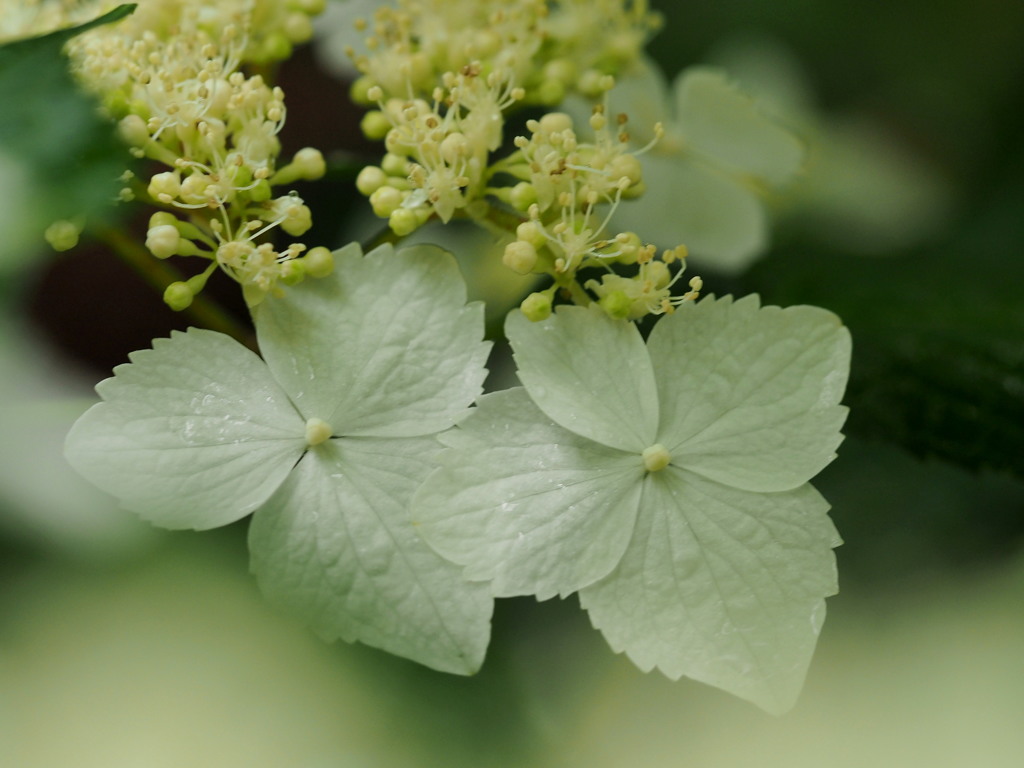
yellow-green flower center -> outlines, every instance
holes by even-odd
[[[306,422],[305,434],[306,442],[309,447],[313,447],[322,443],[331,437],[333,431],[331,427],[328,423],[321,419],[313,417]]]
[[[655,472],[664,469],[671,461],[671,456],[667,449],[661,444],[654,444],[644,450],[642,453],[645,469],[649,472]]]

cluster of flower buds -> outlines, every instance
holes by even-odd
[[[601,306],[612,316],[637,319],[647,314],[670,312],[681,302],[696,299],[701,284],[696,277],[684,295],[673,298],[671,290],[684,271],[681,263],[673,275],[668,265],[684,260],[687,250],[682,246],[664,252],[658,261],[654,245],[645,245],[635,232],[608,234],[608,222],[621,200],[639,195],[644,190],[638,153],[629,149],[625,115],[616,116],[613,131],[603,105],[596,106],[589,121],[595,140],[591,142],[580,142],[569,115],[554,112],[526,123],[531,137],[516,137],[517,151],[495,165],[500,171],[522,181],[494,192],[500,198],[529,217],[516,228],[516,239],[505,248],[503,262],[519,274],[548,273],[555,281],[550,289],[532,294],[523,304],[524,313],[538,320],[549,314],[554,291],[560,289],[584,304],[590,298],[582,293],[578,273],[593,266],[607,271],[600,281],[589,279],[581,286],[598,297]],[[612,265],[637,268],[631,277],[612,271]],[[610,90],[614,79],[605,75],[601,87]]]
[[[375,214],[388,219],[391,229],[400,236],[411,233],[435,214],[444,222],[449,221],[455,212],[486,193],[489,153],[499,148],[502,140],[503,112],[523,96],[522,89],[512,85],[511,71],[494,71],[484,77],[477,62],[463,66],[458,73],[446,73],[443,85],[434,89],[432,104],[422,99],[402,100],[393,98],[384,103],[382,88],[373,85],[368,95],[378,101],[380,109],[369,112],[364,120],[364,130],[373,138],[383,138],[388,153],[380,165],[364,167],[357,180],[357,188],[369,198]]]
[[[509,79],[522,88],[525,103],[555,106],[571,92],[598,95],[600,76],[620,71],[638,59],[644,43],[660,24],[660,17],[642,0],[397,0],[396,7],[382,6],[369,22],[361,22],[367,33],[366,52],[351,54],[362,75],[352,92],[366,103],[377,101],[366,96],[371,86],[381,87],[387,97],[411,98],[428,96],[447,73],[458,71],[470,61],[477,61],[485,74],[497,71],[509,73]]]
[[[130,23],[100,28],[75,39],[69,50],[77,74],[85,85],[99,94],[107,111],[119,121],[120,132],[135,156],[159,164],[157,169],[134,187],[125,187],[121,197],[143,196],[164,210],[154,216],[145,243],[155,257],[196,256],[211,260],[210,268],[188,281],[173,284],[164,296],[175,310],[186,307],[217,266],[240,283],[249,305],[257,304],[279,281],[286,284],[324,272],[326,260],[319,248],[302,257],[307,246],[295,243],[280,251],[257,239],[275,227],[296,238],[312,226],[310,211],[296,195],[273,188],[322,177],[326,166],[319,150],[303,148],[286,164],[278,166],[281,147],[277,136],[287,119],[282,89],[269,86],[260,75],[247,76],[240,68],[245,61],[262,61],[287,55],[291,45],[311,35],[309,15],[323,8],[323,0],[296,0],[289,2],[226,3],[215,10],[190,0],[149,3]]]
[[[358,175],[357,186],[397,236],[407,235],[435,216],[445,222],[459,214],[480,220],[493,219],[492,202],[499,201],[516,212],[515,239],[504,249],[503,263],[519,274],[547,274],[554,280],[550,288],[531,294],[521,306],[530,318],[546,317],[557,290],[582,304],[597,299],[610,315],[635,319],[650,313],[670,312],[682,301],[696,299],[699,278],[682,297],[670,292],[684,269],[668,267],[686,254],[682,247],[665,252],[661,259],[633,233],[609,234],[607,224],[621,200],[639,196],[644,189],[638,153],[630,148],[625,115],[608,116],[606,95],[616,82],[612,74],[634,62],[658,19],[644,2],[613,0],[550,2],[440,2],[399,0],[396,7],[380,8],[366,27],[368,55],[352,55],[363,75],[352,88],[357,101],[374,106],[362,120],[368,138],[384,140],[387,152],[380,165],[368,166]],[[572,91],[603,100],[588,119],[593,141],[581,141],[568,114],[553,111],[526,123],[529,135],[516,137],[512,154],[494,161],[490,155],[502,145],[506,115],[517,103],[555,105]],[[600,280],[583,280],[578,273],[595,267],[608,273]],[[625,269],[636,270],[632,277],[618,274]]]

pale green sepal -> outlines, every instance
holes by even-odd
[[[697,263],[707,263],[724,272],[735,273],[744,269],[762,252],[768,242],[768,226],[763,207],[754,192],[732,178],[695,158],[667,157],[656,148],[640,157],[644,180],[648,191],[640,199],[623,201],[614,212],[611,224],[613,231],[636,231],[646,240],[665,248],[685,244]]]
[[[800,170],[804,159],[804,147],[796,137],[779,123],[764,113],[755,100],[730,81],[724,71],[708,67],[690,67],[674,83],[677,122],[688,147],[738,173],[749,175],[773,185],[785,184]]]
[[[837,591],[833,546],[838,540],[823,498],[809,485],[776,494],[750,493],[726,487],[671,466],[647,477],[635,534],[618,568],[606,578],[580,591],[581,604],[616,652],[624,652],[645,672],[657,667],[669,678],[690,677],[745,698],[775,715],[790,709],[799,693],[825,616],[825,597]]]
[[[483,342],[483,307],[479,304],[466,305],[466,289],[453,256],[436,247],[423,245],[396,251],[386,244],[364,257],[355,243],[334,253],[335,267],[332,275],[287,288],[281,296],[268,296],[253,312],[261,351],[272,371],[306,418],[320,418],[331,424],[337,435],[395,437],[427,435],[450,427],[481,391],[490,344]]]
[[[86,478],[121,501],[123,507],[162,527],[206,529],[228,524],[252,512],[276,490],[304,449],[304,424],[259,357],[229,337],[212,331],[193,329],[153,341],[153,349],[130,354],[131,363],[115,367],[113,376],[96,386],[104,401],[94,406],[77,421],[66,439],[66,454],[70,463]]]
[[[671,452],[673,463],[728,485],[752,491],[784,491],[806,483],[834,458],[848,409],[838,404],[845,388],[850,362],[850,335],[835,314],[813,306],[759,307],[757,295],[738,300],[706,298],[659,320],[648,340],[661,400],[661,427],[657,439]]]
[[[441,437],[451,447],[440,456],[441,468],[431,474],[413,499],[412,516],[427,542],[448,559],[465,566],[464,577],[473,580],[490,580],[494,596],[534,595],[541,600],[573,592],[611,572],[627,546],[637,512],[644,469],[642,457],[596,444],[556,425],[536,407],[521,387],[481,397],[477,408],[456,428]]]
[[[434,465],[430,460],[440,446],[432,436],[402,439],[334,438],[308,451],[278,492],[254,516],[249,535],[252,569],[267,597],[306,619],[324,638],[361,642],[445,672],[471,675],[481,665],[489,638],[493,602],[485,585],[465,582],[459,567],[444,560],[422,541],[407,515],[410,495]]]
[[[519,377],[533,401],[552,420],[566,429],[607,446],[638,453],[654,442],[658,419],[657,392],[650,360],[639,332],[632,323],[611,318],[593,304],[590,308],[563,306],[545,321],[531,322],[521,312],[511,311],[506,321],[506,334],[512,345]]]

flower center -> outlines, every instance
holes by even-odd
[[[314,417],[306,421],[305,435],[307,446],[313,447],[322,443],[331,437],[333,432],[332,428],[328,423],[321,419]]]
[[[655,472],[664,469],[671,461],[671,456],[667,449],[661,444],[654,444],[644,450],[642,453],[645,469],[649,472]]]

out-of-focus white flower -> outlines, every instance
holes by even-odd
[[[665,135],[640,157],[646,191],[638,202],[622,202],[612,219],[611,229],[635,231],[645,239],[665,248],[683,241],[696,261],[730,273],[743,269],[767,247],[768,231],[764,200],[769,193],[786,185],[800,170],[804,156],[803,142],[719,69],[700,66],[684,70],[670,87],[654,63],[645,61],[619,80],[609,96],[609,112],[627,115],[631,143],[643,147],[655,137],[654,126],[661,122]],[[577,101],[569,106],[577,114],[582,105]]]
[[[709,55],[711,61],[726,68],[766,108],[798,126],[809,147],[802,181],[783,200],[777,212],[781,221],[833,245],[839,242],[844,250],[865,254],[885,254],[909,247],[936,233],[945,221],[952,196],[949,184],[942,177],[940,171],[870,115],[851,113],[825,113],[817,107],[809,80],[796,56],[779,41],[764,36],[746,35],[723,40]]]

